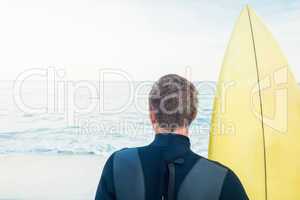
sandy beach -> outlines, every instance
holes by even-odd
[[[2,155],[0,158],[0,200],[83,200],[93,199],[94,197],[104,163],[106,158],[99,156],[80,156],[76,155],[72,156],[54,156],[16,155]]]

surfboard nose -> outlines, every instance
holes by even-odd
[[[249,18],[259,19],[257,17],[257,15],[255,11],[252,7],[252,6],[248,4],[245,6],[244,7],[241,12],[239,20],[243,20],[242,19],[246,21],[247,21],[254,20]]]

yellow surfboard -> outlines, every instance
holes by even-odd
[[[252,9],[248,5],[242,12],[232,35],[224,60],[217,87],[217,94],[215,99],[211,127],[209,150],[209,158],[218,161],[231,168],[240,178],[251,200],[300,200],[300,90],[288,66],[288,62],[270,33]]]

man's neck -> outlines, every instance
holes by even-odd
[[[155,133],[157,134],[168,133],[172,133],[185,136],[187,137],[189,136],[189,132],[187,128],[183,127],[182,128],[178,128],[171,131],[168,129],[159,128],[155,128]]]

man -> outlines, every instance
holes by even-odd
[[[153,127],[156,134],[154,141],[149,145],[144,147],[124,149],[113,154],[108,160],[103,171],[96,195],[96,200],[176,200],[244,200],[248,199],[244,189],[237,176],[228,168],[218,163],[206,159],[192,152],[190,148],[189,133],[189,126],[196,117],[198,100],[197,96],[197,92],[193,84],[180,76],[171,74],[160,78],[154,85],[149,96],[149,104],[150,116]]]

